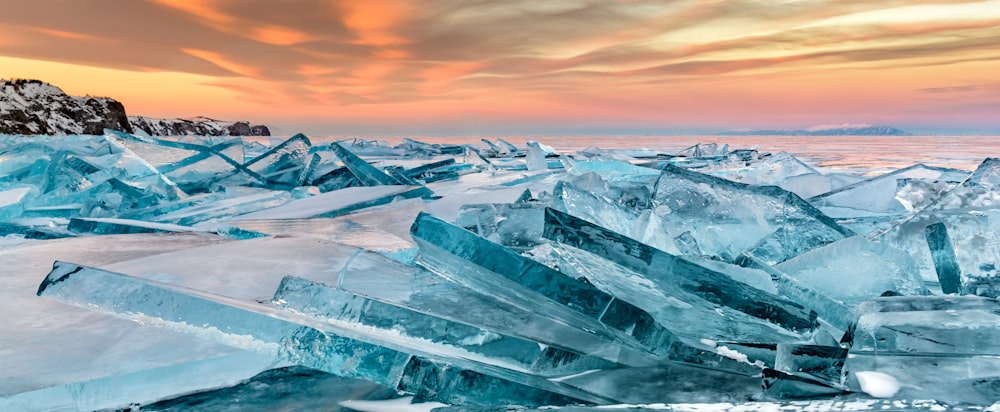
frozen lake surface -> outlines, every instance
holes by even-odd
[[[0,410],[188,410],[291,409],[410,410],[488,408],[587,410],[615,405],[646,405],[637,410],[987,410],[1000,396],[1000,272],[1000,164],[990,136],[649,136],[425,137],[413,139],[179,137],[167,139],[110,132],[105,136],[0,137],[0,331]]]

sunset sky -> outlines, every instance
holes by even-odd
[[[33,0],[4,2],[0,16],[0,78],[37,78],[57,85],[70,94],[110,96],[124,102],[129,114],[171,118],[201,115],[228,120],[244,119],[274,125],[280,134],[349,135],[666,134],[705,133],[730,129],[801,128],[824,124],[863,123],[888,125],[923,133],[1000,133],[1000,1],[842,0],[683,1],[597,0],[567,1],[388,0],[306,1],[240,0]]]

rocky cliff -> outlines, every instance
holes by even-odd
[[[0,134],[102,134],[105,128],[129,132],[134,132],[128,121],[124,106],[119,102],[110,98],[69,96],[56,86],[36,80],[0,80]]]
[[[234,122],[217,120],[205,117],[197,117],[190,119],[167,119],[151,118],[140,116],[130,116],[128,120],[132,127],[137,132],[141,131],[154,136],[206,135],[217,136],[270,136],[270,131],[266,125],[253,125],[245,121]]]
[[[133,133],[145,133],[158,136],[197,135],[254,136],[270,136],[268,126],[251,124],[244,121],[230,122],[201,117],[190,119],[160,119],[127,115],[123,104],[113,99],[104,97],[81,97],[68,95],[56,86],[37,80],[0,80],[0,134],[41,135],[84,134],[103,134],[104,128]]]

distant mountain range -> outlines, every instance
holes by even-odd
[[[105,97],[81,97],[68,95],[56,86],[37,80],[0,80],[0,134],[43,135],[82,134],[102,134],[105,128],[132,133],[144,133],[157,136],[198,135],[231,136],[270,136],[268,126],[251,124],[245,121],[230,122],[201,117],[190,119],[161,119],[127,115],[123,104],[114,99]]]
[[[911,133],[893,127],[864,124],[844,124],[840,125],[828,125],[814,126],[806,129],[796,130],[731,130],[718,133],[720,135],[754,135],[793,136],[843,136],[847,135],[860,136],[902,136],[911,135]]]

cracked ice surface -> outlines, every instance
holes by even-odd
[[[458,410],[489,408],[583,410],[609,406],[642,410],[797,410],[986,408],[1000,396],[997,230],[1000,162],[988,158],[973,172],[918,164],[870,178],[827,171],[789,154],[703,143],[678,151],[588,148],[566,153],[535,140],[522,147],[501,139],[474,145],[430,143],[407,139],[395,147],[376,141],[320,141],[303,135],[264,141],[192,136],[170,139],[111,132],[103,136],[0,136],[0,344],[0,410],[18,410],[223,407],[240,398],[257,409],[349,406],[374,410],[400,408]]]

